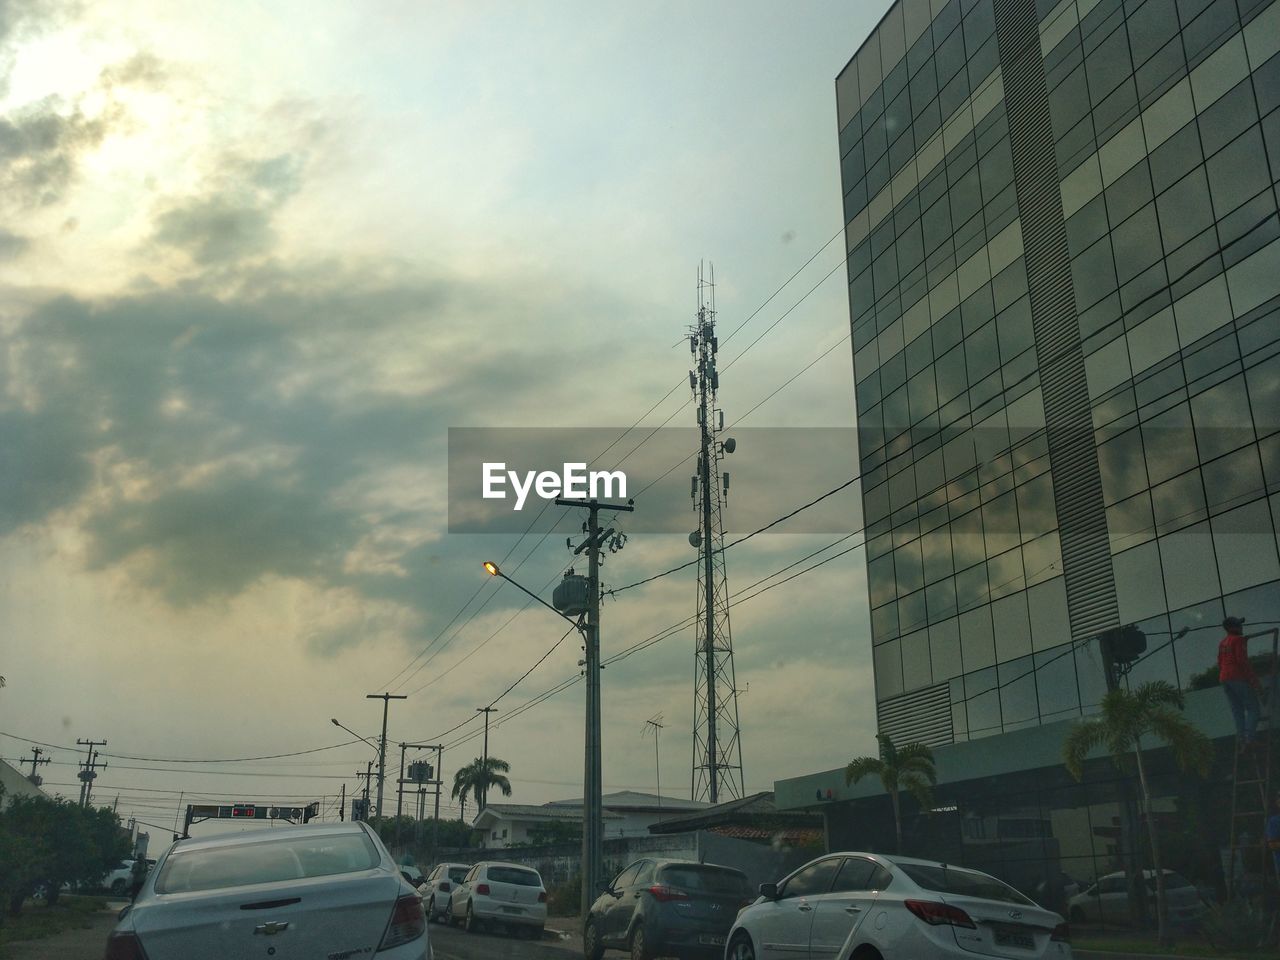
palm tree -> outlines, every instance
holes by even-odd
[[[936,784],[936,773],[931,749],[923,743],[915,742],[896,747],[889,735],[878,734],[879,757],[857,757],[849,763],[845,772],[846,784],[855,783],[870,775],[878,776],[884,788],[890,795],[895,824],[896,852],[902,852],[902,835],[900,801],[900,790],[905,788],[925,810],[932,805],[932,786]]]
[[[1207,774],[1212,755],[1212,743],[1182,715],[1183,699],[1182,692],[1164,680],[1142,683],[1136,690],[1113,689],[1104,696],[1099,716],[1084,720],[1075,725],[1064,743],[1063,754],[1066,768],[1078,782],[1083,778],[1083,760],[1094,747],[1102,746],[1109,752],[1117,766],[1124,770],[1130,756],[1135,761],[1140,785],[1142,812],[1147,824],[1156,883],[1158,940],[1161,945],[1167,944],[1165,886],[1159,847],[1157,825],[1151,809],[1151,796],[1143,757],[1142,736],[1150,735],[1162,740],[1169,746],[1180,769],[1195,768],[1202,776]]]
[[[483,810],[486,803],[488,788],[497,787],[504,796],[511,796],[512,789],[508,778],[503,775],[511,769],[506,761],[494,757],[478,758],[456,771],[452,792],[453,798],[460,799],[463,810],[469,793]]]

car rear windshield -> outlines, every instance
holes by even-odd
[[[536,887],[541,886],[541,880],[539,875],[533,871],[512,867],[492,866],[487,869],[487,879],[496,882],[510,883],[514,885]]]
[[[368,836],[353,833],[338,835],[295,836],[287,839],[175,851],[167,858],[156,883],[156,892],[162,894],[202,891],[363,871],[377,866],[381,860],[378,852]]]
[[[750,890],[747,878],[739,872],[722,868],[692,865],[667,866],[659,872],[659,879],[664,883],[688,892],[698,892],[719,895],[739,896],[749,894]]]
[[[923,889],[944,893],[981,898],[1023,905],[1034,903],[1013,888],[993,877],[974,871],[950,867],[898,862],[894,865]]]
[[[465,878],[469,868],[465,867],[448,868],[448,879],[453,882],[457,883],[461,883]]]

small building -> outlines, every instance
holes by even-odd
[[[707,809],[710,805],[705,802],[675,798],[631,791],[620,791],[602,795],[602,806],[606,815],[604,835],[606,839],[616,837],[646,836],[650,826],[666,819],[686,815]],[[574,809],[580,812],[582,807],[581,798],[549,802],[546,806],[561,809]],[[611,819],[611,814],[621,819]]]
[[[8,805],[15,796],[48,797],[46,793],[33,783],[17,769],[4,761],[0,759],[0,785],[3,789],[3,793],[0,797],[0,809]]]
[[[522,845],[535,845],[570,840],[581,836],[582,823],[581,804],[576,808],[506,803],[489,803],[476,817],[472,825],[484,847],[491,849]],[[606,835],[618,835],[610,832],[611,823],[622,820],[621,815],[606,811],[604,815]]]
[[[650,825],[648,829],[651,834],[672,834],[693,831],[704,831],[730,838],[780,846],[821,848],[824,840],[824,826],[821,814],[795,810],[779,811],[772,791],[763,791],[689,813],[668,818]]]

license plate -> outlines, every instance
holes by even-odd
[[[699,944],[709,945],[722,946],[725,944],[725,936],[709,935],[699,935]]]
[[[997,928],[994,932],[994,943],[999,946],[1011,946],[1029,950],[1034,949],[1034,937],[1030,934],[1019,931]]]

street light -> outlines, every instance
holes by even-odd
[[[331,723],[340,728],[364,742],[375,750],[379,749],[377,744],[353,731],[349,728],[342,724],[335,718],[331,718]]]
[[[497,564],[486,560],[481,566],[492,576],[499,577],[507,581],[557,615],[571,623],[581,630],[581,624],[574,618],[567,615],[501,571]]]

